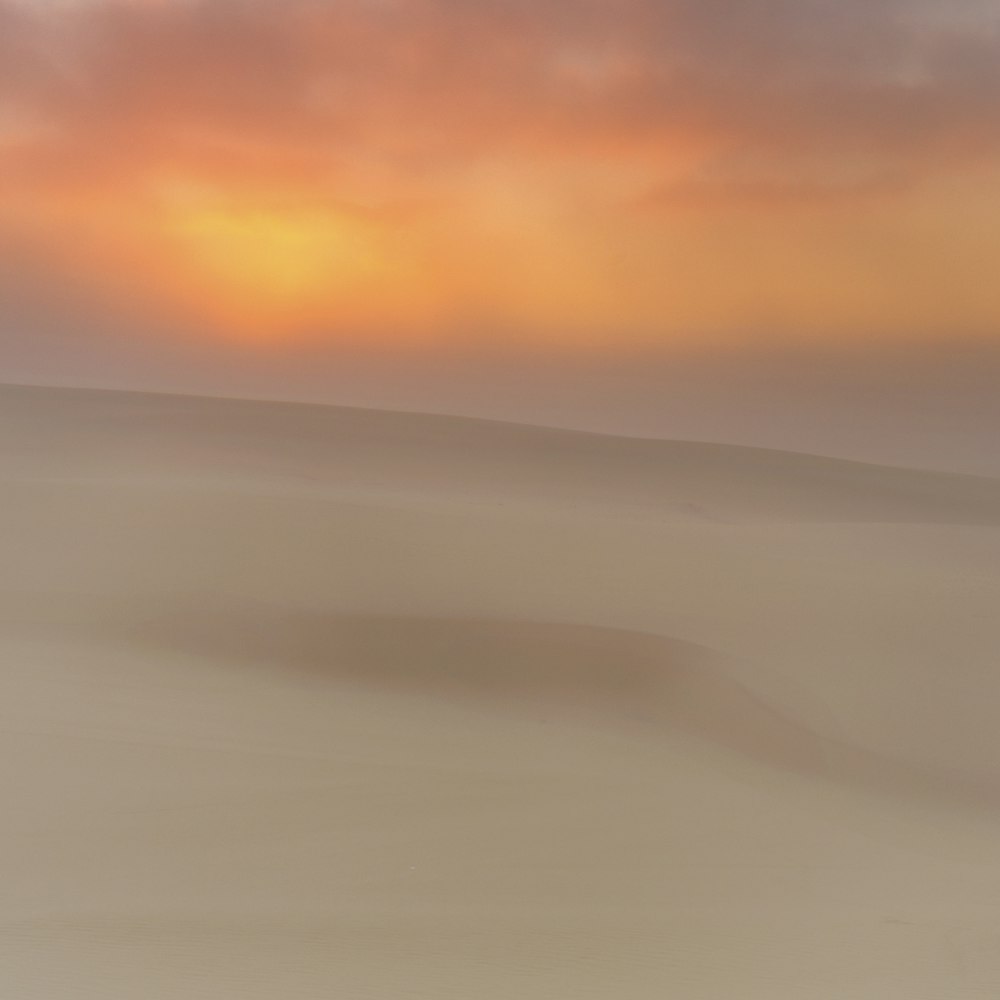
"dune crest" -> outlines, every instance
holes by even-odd
[[[0,406],[5,414],[0,441],[5,467],[26,475],[105,476],[119,480],[251,485],[337,491],[354,495],[549,506],[592,511],[613,507],[614,513],[695,520],[1000,524],[1000,480],[952,473],[936,473],[743,446],[627,438],[466,418],[299,404],[175,396],[117,391],[0,386]]]

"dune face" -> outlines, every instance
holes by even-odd
[[[558,505],[560,511],[612,507],[611,516],[637,515],[688,520],[1000,524],[1000,481],[967,475],[931,473],[758,448],[636,439],[452,417],[284,403],[255,404],[241,401],[134,393],[5,386],[1,388],[5,418],[0,443],[7,467],[30,475],[50,475],[56,460],[62,478],[160,479],[173,484],[190,479],[223,487],[238,481],[245,487],[323,490],[349,497],[428,498],[436,502],[522,503],[531,507]]]
[[[1000,481],[731,446],[636,440],[437,416],[110,392],[0,387],[0,628],[6,877],[0,909],[0,980],[16,998],[444,998],[683,997],[687,1000],[979,1000],[1000,990],[1000,669]]]

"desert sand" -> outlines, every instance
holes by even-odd
[[[3,890],[0,894],[0,986],[12,1000],[396,1000],[583,1000],[994,1000],[1000,982],[1000,481],[733,446],[628,439],[449,417],[161,395],[8,386],[0,388],[0,644]]]

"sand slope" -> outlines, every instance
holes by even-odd
[[[128,480],[194,481],[207,485],[336,491],[353,497],[472,502],[585,509],[613,506],[612,514],[718,520],[1000,524],[1000,481],[967,475],[932,473],[757,448],[624,438],[463,418],[295,404],[259,403],[192,397],[2,386],[0,445],[7,469],[30,475]]]
[[[17,997],[186,998],[454,997],[793,998],[993,998],[1000,987],[1000,740],[994,720],[1000,699],[1000,482],[738,447],[632,440],[444,417],[121,393],[0,387],[0,670],[7,888],[0,906],[0,977]]]

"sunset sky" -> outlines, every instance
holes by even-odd
[[[1000,412],[1000,4],[981,0],[0,0],[0,380],[143,387],[467,413],[662,436],[705,437],[919,461],[927,441],[960,466],[973,435],[981,440],[965,467],[997,466],[991,428]]]
[[[154,316],[159,326],[242,340],[351,339],[430,343],[471,337],[545,344],[651,344],[774,336],[811,339],[994,334],[1000,329],[1000,6],[989,0],[174,0],[0,0],[0,167],[3,280],[29,318],[59,300],[108,317]]]

